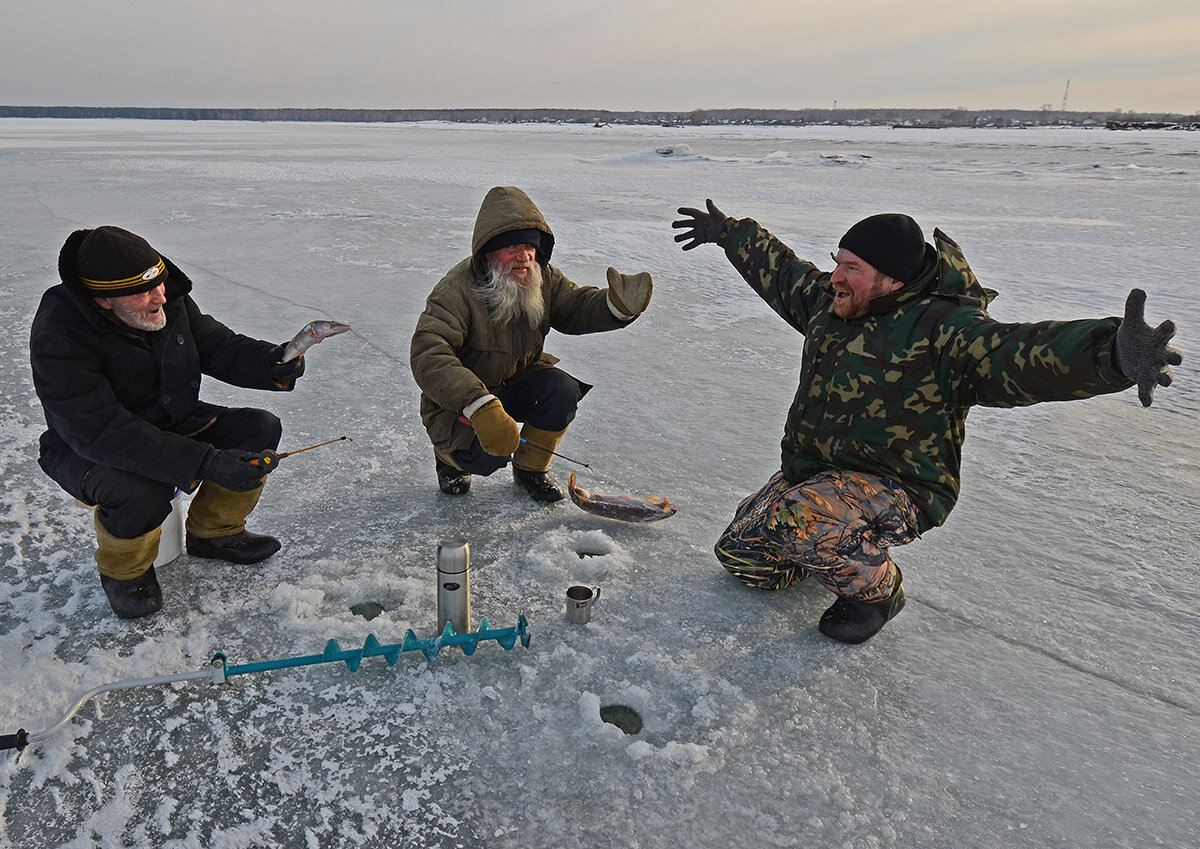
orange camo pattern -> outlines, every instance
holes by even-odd
[[[825,471],[796,486],[789,483],[782,472],[777,472],[764,487],[741,502],[730,525],[714,548],[723,567],[746,585],[763,589],[784,589],[811,575],[836,594],[869,602],[890,596],[894,587],[896,570],[887,549],[916,539],[917,508],[902,487],[885,478],[860,472]]]

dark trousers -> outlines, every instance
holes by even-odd
[[[556,432],[566,430],[575,417],[579,401],[593,387],[556,368],[541,368],[518,380],[505,383],[493,392],[510,415],[516,420],[543,430]],[[451,457],[464,472],[486,476],[508,465],[511,458],[507,456],[499,457],[487,454],[476,438],[470,449],[455,451]]]
[[[177,490],[174,485],[156,481],[121,469],[95,464],[82,475],[81,493],[71,493],[86,503],[97,505],[97,515],[101,523],[114,537],[131,539],[149,532],[163,523],[171,509],[170,502]],[[280,420],[268,411],[251,408],[231,408],[223,411],[212,424],[191,438],[221,449],[238,449],[257,452],[278,447],[282,432]]]

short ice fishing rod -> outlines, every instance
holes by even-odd
[[[280,459],[340,441],[354,441],[350,437],[343,435],[341,437],[322,442],[299,449],[281,453],[273,453],[275,458]],[[269,465],[274,461],[270,453],[260,461],[258,458],[249,461],[251,465]]]
[[[236,676],[288,668],[343,661],[352,673],[357,671],[363,659],[371,657],[383,657],[390,666],[396,666],[402,653],[419,651],[432,663],[442,649],[457,645],[465,655],[472,656],[481,641],[494,640],[506,651],[511,650],[519,640],[523,647],[529,647],[530,637],[525,615],[519,615],[516,626],[505,628],[492,628],[486,619],[481,620],[479,631],[458,634],[448,621],[439,636],[420,639],[408,628],[401,643],[381,644],[374,634],[369,634],[361,649],[343,649],[336,640],[330,638],[321,654],[291,657],[238,665],[228,665],[225,654],[217,652],[205,670],[109,683],[95,687],[80,696],[63,716],[53,725],[43,731],[31,733],[22,728],[14,734],[0,734],[0,750],[11,749],[22,750],[51,736],[61,730],[87,701],[96,696],[111,691],[205,679],[214,684],[221,684]]]
[[[537,444],[529,441],[523,437],[519,438],[520,443],[525,444],[534,449],[539,450],[587,469],[595,474],[597,472],[591,465],[564,455]],[[470,421],[465,415],[461,415],[457,418],[461,423],[469,425]]]

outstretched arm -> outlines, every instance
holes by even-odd
[[[1170,366],[1182,364],[1182,352],[1167,345],[1176,333],[1176,325],[1168,319],[1155,328],[1151,328],[1144,320],[1146,292],[1136,288],[1130,291],[1126,304],[1124,318],[1118,328],[1114,349],[1116,366],[1128,379],[1137,383],[1139,399],[1146,408],[1152,404],[1155,386],[1169,386],[1174,379]]]

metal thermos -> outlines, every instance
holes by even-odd
[[[471,631],[469,546],[466,540],[453,539],[440,541],[437,551],[437,612],[439,633],[443,628],[448,621],[458,635]]]

